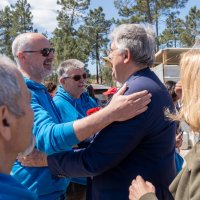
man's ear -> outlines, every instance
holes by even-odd
[[[1,106],[0,107],[0,138],[1,136],[4,140],[9,141],[11,138],[11,126],[10,128],[12,118],[11,113],[9,111],[7,106],[5,105]]]
[[[124,55],[124,63],[128,64],[126,63],[130,62],[131,58],[131,53],[129,49],[125,49],[127,50],[123,53]]]
[[[65,79],[63,78],[62,77],[59,81],[61,85],[65,84]]]
[[[18,59],[19,59],[23,60],[25,57],[23,52],[21,51],[20,50],[17,54]]]

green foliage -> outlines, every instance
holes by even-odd
[[[51,41],[56,50],[54,67],[56,68],[61,61],[72,58],[78,59],[85,63],[87,73],[88,72],[87,65],[89,58],[96,66],[96,75],[92,77],[97,79],[97,81],[109,85],[112,83],[111,69],[103,67],[100,58],[103,56],[108,44],[108,33],[110,32],[110,28],[114,22],[114,19],[110,20],[106,20],[104,11],[101,7],[88,11],[90,0],[57,0],[57,3],[62,7],[57,16],[58,25],[52,34],[53,36]],[[169,0],[165,1],[161,0],[114,0],[115,7],[117,8],[121,18],[115,21],[117,24],[126,23],[147,23],[155,26],[157,38],[157,51],[160,44],[169,47],[179,47],[177,46],[191,47],[195,42],[200,34],[200,11],[195,7],[191,8],[187,16],[183,19],[178,18],[179,13],[176,10],[184,7],[188,0]],[[0,52],[12,57],[11,46],[13,39],[20,33],[38,31],[33,29],[31,6],[27,2],[27,0],[17,0],[16,4],[10,7],[6,7],[2,10],[0,10]],[[166,28],[160,35],[159,31],[159,21],[162,16],[166,17]],[[47,31],[44,35],[48,35]],[[52,75],[54,80],[54,75]]]
[[[0,11],[0,53],[3,54],[4,54],[10,57],[12,56],[11,50],[12,38],[10,33],[12,28],[12,23],[10,19],[11,19],[12,15],[10,8],[10,7],[6,6],[5,9]]]
[[[77,23],[81,20],[80,19],[85,15],[83,15],[88,8],[90,4],[90,0],[58,0],[57,3],[57,4],[62,6],[62,11],[59,13],[68,17],[68,22],[70,26],[71,27],[72,27]]]
[[[13,8],[12,17],[12,34],[14,35],[16,34],[16,30],[20,33],[29,32],[33,32],[33,27],[32,18],[33,18],[32,14],[30,10],[31,7],[29,3],[27,3],[27,0],[18,0],[15,5],[11,5],[12,10]]]
[[[185,46],[189,47],[193,46],[197,38],[200,34],[200,10],[196,8],[196,6],[191,8],[188,15],[186,16],[185,21],[182,25],[184,27],[182,32],[180,32],[180,42]]]
[[[18,0],[15,5],[11,5],[11,8],[7,6],[2,10],[0,12],[0,52],[7,55],[8,56],[12,57],[11,48],[11,46],[12,42],[17,35],[21,33],[37,31],[38,30],[33,30],[33,26],[32,19],[33,17],[30,11],[31,6],[27,2],[27,0]]]
[[[102,79],[102,84],[110,86],[113,86],[112,73],[112,69],[109,67],[102,67],[101,73],[103,78]]]
[[[99,83],[100,60],[100,58],[105,51],[108,43],[109,41],[107,36],[110,31],[110,27],[111,27],[113,21],[111,20],[106,20],[105,18],[105,14],[103,11],[102,6],[98,8],[93,10],[90,10],[88,15],[89,16],[85,17],[84,23],[81,27],[80,25],[79,33],[84,35],[85,40],[88,41],[89,54],[91,59],[96,61],[96,71],[97,83]]]
[[[166,28],[162,33],[160,36],[160,43],[162,44],[166,44],[167,47],[174,47],[181,46],[188,47],[192,47],[200,34],[200,11],[196,7],[192,7],[190,10],[188,15],[183,20],[179,18],[177,18],[175,13],[171,13],[171,15],[167,18],[166,23]]]
[[[84,34],[83,34],[77,30],[76,31],[75,24],[77,23],[84,12],[88,7],[90,2],[89,0],[80,1],[70,0],[58,0],[58,4],[62,6],[62,10],[58,12],[57,22],[58,20],[58,27],[54,30],[53,35],[51,41],[53,45],[56,50],[55,60],[55,64],[58,66],[59,63],[64,60],[73,58],[81,60],[82,62],[87,63],[88,59],[89,51],[88,45],[88,41],[84,39]],[[87,64],[86,65],[86,70],[88,73]]]
[[[114,3],[119,12],[118,12],[120,16],[125,17],[125,19],[119,20],[116,22],[119,24],[126,22],[131,23],[138,23],[142,22],[143,23],[147,23],[153,25],[155,25],[156,29],[156,31],[157,51],[159,48],[159,37],[158,39],[159,33],[159,20],[161,16],[166,16],[170,13],[171,9],[176,9],[184,7],[188,0],[169,0],[165,1],[161,0],[134,0],[136,1],[130,0],[115,0]]]
[[[182,8],[188,0],[170,0],[166,1],[160,0],[134,0],[136,1],[130,0],[115,0],[114,3],[115,7],[119,10],[119,15],[126,18],[130,23],[144,22],[145,23],[154,24],[156,20],[158,20],[160,16],[169,14],[170,9],[177,8]]]
[[[168,47],[175,47],[179,46],[180,40],[180,34],[183,30],[182,24],[183,26],[183,20],[182,20],[179,18],[177,18],[177,13],[173,12],[168,16],[168,18],[166,20],[166,27],[164,31],[160,34],[159,39],[159,43],[161,44],[165,44],[167,48]]]

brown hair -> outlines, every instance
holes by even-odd
[[[52,93],[57,87],[57,86],[54,82],[50,81],[46,81],[44,84],[46,87],[49,93]]]

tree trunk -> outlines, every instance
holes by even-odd
[[[98,45],[98,33],[96,33],[96,79],[98,85],[99,83],[99,58]]]

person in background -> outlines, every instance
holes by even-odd
[[[84,69],[84,63],[76,59],[70,59],[63,62],[58,66],[57,73],[60,84],[56,93],[53,99],[61,115],[62,122],[68,122],[83,118],[87,116],[87,112],[89,109],[97,107],[97,104],[95,100],[91,98],[85,89],[86,81],[87,81],[87,77],[86,73]],[[77,199],[81,200],[86,198],[86,178],[72,178],[69,186],[67,190],[67,199],[70,200]],[[78,148],[86,148],[92,140],[94,136],[89,138],[78,144]]]
[[[82,119],[71,122],[65,123],[62,122],[60,114],[46,88],[43,84],[45,78],[51,73],[52,65],[54,58],[54,50],[45,36],[39,33],[22,33],[15,38],[12,44],[12,52],[19,69],[23,75],[27,86],[32,95],[31,106],[34,112],[34,122],[33,131],[36,141],[36,149],[37,149],[48,155],[69,150],[70,150],[72,146],[77,144],[91,136],[111,123],[115,121],[122,121],[139,114],[147,109],[147,105],[150,101],[150,96],[147,91],[127,96],[122,95],[126,88],[126,84],[115,96],[112,101],[107,107],[92,115]],[[62,177],[53,177],[48,167],[27,167],[16,161],[12,169],[11,175],[29,189],[37,194],[39,199],[62,200],[66,198],[65,195],[66,189],[70,180]],[[24,156],[21,158],[28,161],[28,157]],[[128,110],[132,112],[127,113]]]
[[[165,84],[168,91],[172,98],[176,111],[177,112],[180,108],[178,103],[181,99],[181,96],[180,98],[178,94],[177,96],[176,90],[177,84],[179,84],[173,81],[167,81]]]
[[[155,53],[154,54],[155,45],[153,35],[141,25],[137,24],[123,24],[118,27],[112,32],[111,37],[112,42],[109,56],[112,63],[112,72],[114,79],[122,84],[127,83],[128,87],[125,95],[131,94],[145,89],[152,92],[152,100],[148,107],[147,111],[136,117],[120,123],[116,122],[109,125],[99,132],[92,143],[85,149],[81,151],[70,151],[48,156],[48,166],[54,175],[62,175],[68,177],[92,176],[92,181],[90,189],[88,199],[97,200],[128,200],[128,188],[132,179],[141,174],[146,178],[152,181],[158,187],[157,194],[160,200],[165,196],[169,196],[168,186],[174,178],[176,174],[175,163],[175,135],[176,127],[175,123],[167,119],[164,114],[164,108],[174,109],[172,100],[165,87],[154,73],[148,68],[153,65]]]
[[[33,116],[33,112],[30,106],[30,101],[31,97],[28,91],[21,74],[18,70],[15,65],[7,56],[0,55],[0,78],[1,82],[0,87],[0,146],[0,200],[37,200],[37,195],[30,191],[14,178],[9,175],[13,164],[17,156],[20,152],[24,152],[31,143],[32,135]]]
[[[112,87],[107,90],[108,91],[103,92],[103,95],[106,96],[107,100],[107,102],[109,102],[114,94],[117,92],[117,88],[116,87]]]
[[[89,86],[86,86],[87,91],[90,97],[94,99],[96,102],[98,107],[99,105],[101,108],[102,104],[102,103],[95,95],[94,89],[92,85],[87,85]]]
[[[182,88],[181,81],[178,81],[175,86],[175,92],[179,99],[180,101],[182,98]],[[180,106],[179,107],[180,109]]]
[[[52,98],[53,97],[54,97],[57,87],[57,83],[56,85],[53,81],[45,81],[44,84],[46,87],[48,91]]]
[[[176,136],[176,144],[175,159],[177,172],[178,174],[181,170],[184,162],[184,160],[181,156],[180,153],[180,148],[182,144],[183,140],[182,137],[183,131],[181,129],[180,124],[177,120],[176,125],[177,125]],[[175,110],[177,113],[179,108],[180,109],[179,107],[178,109],[178,104],[179,98],[175,91],[176,86],[176,82],[172,81],[167,81],[165,84],[167,89],[169,93],[172,98],[175,108]]]
[[[176,116],[172,115],[172,119],[177,120],[183,120],[190,126],[194,133],[200,131],[200,89],[199,85],[200,81],[200,49],[193,49],[183,54],[182,54],[180,62],[180,72],[179,93],[182,97],[182,105],[179,112],[175,115]],[[172,195],[170,199],[181,200],[200,200],[200,186],[199,188],[200,180],[200,165],[199,161],[200,153],[200,142],[197,142],[196,144],[185,157],[186,164],[184,168],[179,173],[171,184],[169,188]],[[155,187],[150,183],[144,180],[140,175],[137,178],[133,180],[129,190],[130,191],[129,196],[130,200],[158,200],[155,194],[156,187]]]

